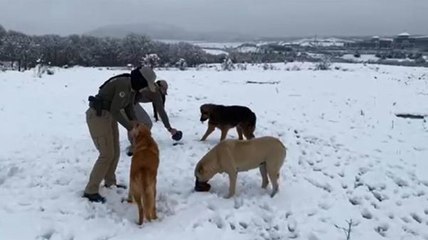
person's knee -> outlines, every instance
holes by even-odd
[[[99,154],[100,152],[99,158],[103,160],[104,161],[109,162],[114,161],[114,160],[118,155],[119,152],[117,151],[115,151],[114,147],[105,147],[101,149],[100,148]]]

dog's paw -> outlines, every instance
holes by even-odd
[[[121,201],[122,203],[126,202],[132,204],[133,203],[133,199],[126,198],[122,198]]]
[[[229,194],[224,197],[226,199],[231,199],[234,195],[235,194]]]

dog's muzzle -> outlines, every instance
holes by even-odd
[[[196,178],[194,190],[195,188],[195,191],[202,192],[206,192],[210,190],[211,186],[208,182],[204,182],[200,181]]]

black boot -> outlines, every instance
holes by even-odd
[[[103,197],[98,193],[92,194],[84,193],[82,197],[86,198],[91,202],[96,202],[105,203],[105,201],[106,201],[104,197]]]

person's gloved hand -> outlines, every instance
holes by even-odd
[[[172,128],[168,131],[171,133],[172,137],[173,140],[177,141],[181,140],[183,134],[182,133],[182,132],[174,128]]]

